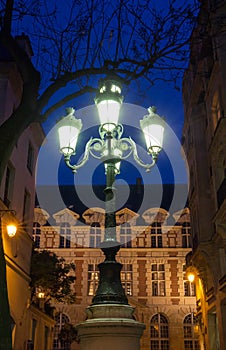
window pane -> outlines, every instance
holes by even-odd
[[[87,293],[90,297],[91,296],[95,295],[95,293],[98,287],[99,281],[99,273],[98,266],[95,264],[89,264],[88,267],[88,288]]]
[[[161,350],[159,347],[159,341],[155,340],[151,340],[151,350]]]
[[[158,282],[152,282],[152,295],[154,296],[158,296]]]
[[[165,282],[160,282],[159,285],[159,295],[161,296],[165,296]]]
[[[155,296],[165,296],[165,273],[163,272],[164,270],[164,264],[153,264],[152,267],[152,271],[156,271],[154,272],[152,272],[152,295]]]
[[[121,279],[122,285],[125,290],[125,293],[128,295],[132,295],[132,283],[133,279],[132,274],[132,264],[123,264],[122,270],[121,273]]]
[[[161,325],[160,332],[161,330],[161,338],[168,338],[168,325]]]
[[[155,326],[151,325],[151,336],[152,338],[156,338],[159,337],[158,325]]]
[[[61,341],[60,342],[59,335],[60,333],[65,324],[70,323],[68,316],[62,313],[58,313],[54,318],[56,322],[55,326],[54,327],[54,332],[53,349],[56,350],[70,350],[71,348],[71,347],[68,343]]]
[[[62,248],[70,248],[71,246],[71,231],[70,224],[67,222],[61,222],[60,227],[60,242],[59,247]]]
[[[99,222],[94,222],[90,228],[90,239],[89,244],[91,248],[95,248],[99,247],[101,240],[101,230]]]
[[[162,246],[162,236],[158,236],[158,247],[161,248]]]
[[[155,236],[151,236],[151,246],[152,248],[156,248],[156,237]]]
[[[157,271],[157,264],[152,264],[152,271]]]
[[[164,271],[165,269],[164,268],[164,264],[160,264],[159,267],[159,271]]]
[[[132,244],[131,243],[132,238],[131,231],[131,227],[129,223],[125,223],[120,226],[120,239],[121,247],[127,248],[131,248]]]
[[[161,340],[161,350],[168,350],[169,348],[169,341],[167,340]]]

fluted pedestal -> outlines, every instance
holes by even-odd
[[[133,319],[134,308],[128,305],[114,304],[103,304],[99,305],[93,305],[87,308],[87,320],[77,325],[78,336],[80,343],[80,350],[107,350],[140,350],[140,339],[143,333],[145,326],[143,323],[138,322]]]

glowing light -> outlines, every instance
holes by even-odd
[[[161,151],[163,143],[163,138],[165,122],[163,118],[156,114],[156,108],[151,106],[148,110],[149,114],[144,116],[144,117],[140,122],[141,129],[143,130],[148,152],[151,154],[156,155]]]
[[[188,279],[191,283],[194,282],[195,277],[194,273],[189,273],[187,277],[188,277]]]
[[[15,224],[10,224],[8,225],[7,226],[7,232],[8,236],[12,238],[13,237],[16,235],[17,228]]]
[[[38,298],[43,299],[45,296],[44,292],[38,292]]]
[[[74,110],[75,109],[71,108],[68,115],[62,119],[59,123],[58,131],[60,144],[60,150],[65,156],[74,154],[79,134],[82,127],[82,123],[80,119],[76,119],[74,115]]]

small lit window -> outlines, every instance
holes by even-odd
[[[98,287],[99,281],[99,270],[97,265],[95,264],[89,264],[88,267],[88,293],[86,293],[90,296],[94,296],[96,291]]]
[[[151,227],[151,247],[154,248],[162,248],[163,244],[162,243],[162,231],[161,222],[154,222]]]
[[[184,264],[183,266],[183,275],[184,291],[184,296],[195,296],[196,294],[196,292],[195,283],[188,280],[187,275],[186,268]]]
[[[165,269],[164,264],[152,264],[152,295],[155,296],[165,296]]]
[[[185,248],[191,247],[190,238],[191,240],[191,233],[190,222],[184,222],[182,225],[182,232],[181,230],[182,236],[182,247]]]
[[[196,295],[195,288],[195,284],[192,282],[188,281],[184,281],[184,296],[194,296]]]
[[[100,224],[97,222],[93,222],[90,228],[90,247],[92,248],[99,247],[101,242],[101,231]]]
[[[40,224],[38,222],[34,222],[33,227],[33,239],[35,248],[40,248],[40,239],[41,231]]]
[[[131,244],[132,237],[131,232],[131,228],[130,224],[126,222],[127,223],[122,224],[120,228],[120,239],[121,247],[124,248],[131,248],[132,245]]]
[[[132,264],[123,264],[122,270],[121,273],[121,281],[122,285],[125,290],[125,294],[130,295],[132,295]]]
[[[67,222],[62,222],[60,225],[60,241],[59,248],[70,248],[71,244],[71,231],[70,224]]]

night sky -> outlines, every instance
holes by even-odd
[[[135,141],[138,147],[138,154],[144,162],[149,163],[151,160],[149,155],[147,155],[146,148],[142,134],[140,130],[139,121],[147,112],[147,108],[153,105],[157,107],[157,113],[161,116],[165,117],[167,124],[167,128],[165,132],[164,139],[163,150],[160,155],[156,166],[148,173],[137,165],[130,156],[126,161],[121,161],[121,171],[116,180],[117,184],[126,186],[137,183],[137,178],[141,178],[142,183],[147,185],[152,184],[185,184],[189,181],[186,169],[186,162],[183,158],[180,144],[183,125],[182,78],[178,79],[175,89],[175,82],[157,81],[151,86],[146,80],[141,78],[138,84],[135,82],[128,86],[123,86],[122,93],[124,96],[124,101],[119,122],[124,125],[124,132],[123,137],[127,137],[131,136]],[[72,163],[77,162],[82,156],[86,143],[91,136],[98,137],[98,118],[93,94],[86,94],[57,109],[43,125],[46,134],[46,138],[40,150],[37,166],[37,187],[44,186],[72,185],[75,187],[81,185],[103,185],[105,181],[104,166],[91,157],[84,167],[75,174],[64,164],[63,158],[59,152],[59,146],[56,123],[65,113],[65,107],[74,107],[76,111],[76,116],[82,119],[83,124],[83,128],[77,144],[76,156],[71,159]],[[57,101],[62,97],[72,92],[74,87],[72,83],[66,89],[58,91],[49,102],[49,106]],[[93,87],[98,86],[98,79],[93,81]]]

